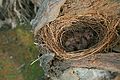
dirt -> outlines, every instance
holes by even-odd
[[[19,73],[19,70],[18,72],[17,67],[19,67],[18,64],[17,64],[11,59],[10,58],[6,53],[0,53],[0,80],[24,80],[23,75]]]

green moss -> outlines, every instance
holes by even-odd
[[[2,64],[0,62],[0,70],[2,70],[4,68]]]
[[[22,72],[25,76],[24,75],[25,79],[26,80],[37,80],[42,76],[44,75],[43,72],[42,68],[36,66],[40,66],[39,65],[36,61],[36,63],[32,65],[28,64],[25,65],[23,69],[22,67]],[[26,73],[27,73],[27,74],[26,75]]]
[[[29,26],[21,25],[19,26],[15,29],[17,36],[21,42],[22,42],[24,46],[28,46],[32,44],[33,44],[33,37],[32,33],[31,33],[29,28],[27,27]]]
[[[0,80],[1,80],[5,77],[3,75],[0,75]]]
[[[17,71],[20,71],[20,74],[22,74],[24,78],[24,80],[36,80],[42,76],[43,76],[43,71],[41,67],[40,69],[39,62],[34,63],[36,64],[30,65],[30,64],[32,61],[36,59],[39,54],[38,48],[34,45],[34,41],[33,34],[31,32],[31,26],[29,25],[19,25],[18,27],[13,30],[10,29],[9,31],[7,28],[7,31],[3,31],[5,29],[1,29],[2,31],[0,31],[0,37],[1,35],[0,44],[0,55],[2,51],[2,53],[7,53],[8,56],[13,56],[13,60],[16,65],[19,65],[26,64]],[[7,76],[8,80],[10,80],[9,78],[15,77],[15,75],[11,75],[13,74]],[[16,67],[16,71],[17,69],[17,68],[20,66]],[[8,63],[12,64],[11,62]],[[12,69],[10,70],[15,70],[13,69]],[[4,61],[3,62],[4,64]]]
[[[13,80],[11,79],[16,78],[16,74],[7,74],[9,75],[5,75],[5,79],[6,78],[10,80]]]

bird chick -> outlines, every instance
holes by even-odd
[[[94,38],[92,37],[94,36],[92,31],[90,30],[85,30],[84,34],[83,32],[83,37],[88,41],[89,41]]]
[[[74,32],[74,35],[73,36],[68,38],[65,43],[65,45],[66,51],[70,51],[68,52],[80,50],[88,48],[88,46],[90,43],[91,39],[93,39],[93,35],[94,36],[92,32],[93,31],[87,30],[86,29],[83,33],[79,32]]]

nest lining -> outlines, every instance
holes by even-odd
[[[66,52],[80,51],[84,51],[82,50],[87,49],[94,46],[98,43],[99,39],[99,37],[96,31],[87,25],[87,23],[83,23],[79,22],[78,23],[77,25],[76,23],[71,26],[68,28],[67,27],[65,31],[65,28],[64,30],[60,37],[60,42],[59,43],[61,44],[60,47],[61,45]]]

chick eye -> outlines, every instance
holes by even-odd
[[[78,44],[80,44],[80,42],[75,42]]]
[[[93,36],[94,35],[90,34],[89,37],[92,38]]]
[[[92,36],[93,35],[89,35],[90,39]]]

